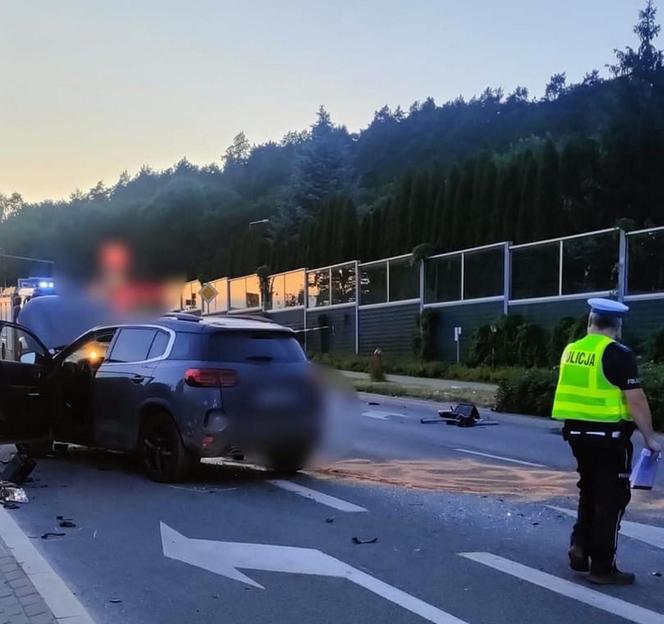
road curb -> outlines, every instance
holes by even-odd
[[[64,581],[53,569],[25,534],[16,522],[4,508],[0,507],[0,534],[10,552],[51,611],[56,621],[68,624],[96,624],[92,618]]]

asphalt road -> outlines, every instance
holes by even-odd
[[[610,624],[625,622],[664,623],[664,577],[652,574],[664,571],[664,484],[660,474],[658,489],[635,496],[620,545],[619,565],[638,574],[636,586],[597,591],[567,568],[566,549],[572,519],[562,510],[574,508],[573,460],[552,421],[497,414],[498,426],[468,429],[419,423],[421,417],[435,415],[434,406],[423,401],[363,396],[351,417],[356,427],[310,470],[285,482],[252,467],[202,465],[191,482],[173,487],[146,481],[127,456],[74,448],[66,456],[41,460],[26,491],[31,502],[10,513],[99,624],[151,623],[178,624],[217,622],[339,624],[367,622],[469,624],[569,623]],[[57,515],[73,519],[76,528],[57,528]],[[65,536],[40,539],[46,531],[65,532]]]

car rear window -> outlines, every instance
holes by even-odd
[[[146,360],[151,346],[157,332],[152,328],[125,328],[121,329],[110,354],[108,362],[137,362]]]
[[[173,346],[169,355],[169,359],[174,360],[194,360],[201,359],[201,348],[203,333],[183,332],[178,331]]]
[[[306,361],[306,357],[299,343],[293,335],[286,333],[263,331],[232,331],[212,334],[209,339],[208,360],[222,362],[247,363],[276,362],[285,363],[302,362]]]

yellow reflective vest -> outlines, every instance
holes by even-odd
[[[615,423],[632,420],[623,391],[608,380],[603,372],[602,359],[606,348],[614,342],[610,337],[597,334],[589,334],[584,338],[568,345],[562,353],[559,378],[554,400],[552,415],[555,420],[577,420],[606,423]]]

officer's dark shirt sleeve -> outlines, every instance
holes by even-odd
[[[606,348],[603,357],[602,362],[604,374],[611,383],[623,390],[628,390],[642,387],[641,386],[636,358],[633,352],[627,347],[618,343],[613,343]]]

